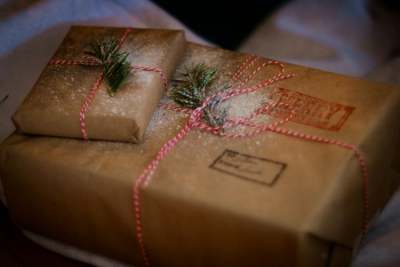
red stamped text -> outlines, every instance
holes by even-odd
[[[277,88],[269,97],[275,103],[279,103],[275,107],[268,112],[268,114],[274,117],[281,118],[288,117],[293,110],[295,114],[291,121],[302,124],[326,130],[336,131],[340,130],[355,108],[341,104],[328,101],[315,97],[311,96],[295,91],[283,88]]]

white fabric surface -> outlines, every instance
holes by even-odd
[[[382,11],[374,20],[369,14],[366,0],[295,0],[290,2],[275,13],[271,18],[267,18],[241,46],[241,51],[253,53],[263,56],[302,65],[354,76],[362,76],[384,63],[400,42],[400,20],[391,17],[388,12]],[[375,2],[374,7],[379,8],[379,0],[368,2]]]
[[[398,190],[387,205],[376,221],[369,229],[367,237],[365,241],[366,243],[360,250],[354,259],[352,267],[396,267],[400,266],[400,190]]]
[[[23,234],[31,240],[45,248],[70,258],[90,264],[95,266],[102,267],[133,267],[133,266],[102,256],[71,246],[67,245],[51,239],[42,236],[26,230],[23,230]]]

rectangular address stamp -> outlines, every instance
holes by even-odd
[[[287,118],[293,110],[295,114],[291,121],[302,124],[326,130],[335,131],[339,131],[345,122],[349,117],[355,108],[350,106],[328,101],[301,93],[296,91],[283,88],[277,88],[269,97],[273,102],[278,104],[267,113],[270,115],[277,118]]]
[[[217,157],[214,161],[209,167],[214,170],[236,177],[241,178],[266,185],[271,186],[277,181],[286,167],[287,164],[263,158],[249,155],[237,152],[232,150],[226,149],[221,155]]]

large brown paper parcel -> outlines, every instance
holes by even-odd
[[[352,152],[333,145],[320,144],[271,133],[267,133],[248,139],[226,139],[194,130],[161,162],[148,187],[142,191],[143,224],[144,238],[152,266],[216,266],[220,267],[253,266],[345,266],[361,229],[363,204],[362,198],[363,184],[359,166]],[[143,265],[135,235],[135,222],[132,204],[132,188],[134,181],[164,143],[176,134],[187,118],[183,114],[159,108],[151,120],[143,143],[138,145],[107,142],[90,142],[68,139],[12,135],[1,146],[1,174],[11,215],[21,227],[52,238],[138,266]],[[392,87],[298,66],[287,64],[287,72],[296,73],[295,77],[275,84],[263,92],[239,97],[230,103],[230,113],[243,114],[265,99],[266,91],[277,88],[286,101],[301,98],[304,103],[319,103],[322,109],[329,103],[337,103],[338,114],[321,114],[317,117],[308,117],[297,104],[299,117],[283,127],[329,138],[335,138],[358,146],[364,152],[369,170],[369,214],[371,218],[381,209],[394,189],[397,181],[386,178],[395,145],[399,112],[399,91]],[[190,44],[180,69],[201,62],[219,69],[219,84],[229,81],[227,74],[235,69],[247,56],[242,54]],[[268,78],[276,71],[276,67],[267,67],[253,81]]]
[[[18,129],[25,133],[65,137],[81,137],[79,118],[80,108],[86,96],[95,83],[102,71],[102,67],[94,66],[70,65],[53,65],[49,64],[43,71],[39,79],[14,116],[14,121]],[[145,130],[158,103],[165,89],[160,74],[156,72],[142,71],[132,71],[117,93],[112,97],[107,93],[105,82],[102,83],[86,116],[86,126],[88,133],[88,138],[95,139],[135,142],[141,141]],[[139,29],[133,28],[121,46],[121,51],[129,53],[128,59],[131,65],[161,68],[167,79],[172,75],[183,55],[186,42],[182,31],[155,29]],[[127,28],[113,28],[72,26],[53,58],[69,60],[80,60],[84,58],[90,44],[114,38],[118,40],[123,36]]]

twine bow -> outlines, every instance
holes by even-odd
[[[258,58],[254,56],[249,56],[239,67],[236,72],[232,74],[231,79],[235,86],[225,91],[219,92],[206,98],[200,107],[193,110],[168,104],[161,105],[162,108],[187,114],[188,119],[183,127],[178,133],[164,144],[155,156],[145,168],[139,177],[135,180],[132,191],[133,205],[136,227],[136,237],[145,266],[151,267],[149,256],[145,245],[143,233],[141,197],[141,189],[146,188],[149,184],[153,175],[161,161],[170,153],[179,142],[193,130],[197,129],[208,133],[222,137],[235,139],[252,137],[262,133],[271,132],[287,136],[309,142],[313,142],[323,144],[334,145],[353,152],[359,165],[363,182],[363,218],[361,240],[365,236],[368,222],[368,210],[369,206],[368,199],[368,175],[366,162],[360,150],[354,145],[337,140],[304,133],[280,127],[284,124],[292,119],[295,115],[294,109],[290,111],[288,116],[284,118],[268,124],[262,124],[254,122],[255,118],[261,115],[266,115],[272,110],[280,105],[284,105],[288,108],[287,104],[283,103],[266,103],[246,117],[227,118],[223,126],[213,127],[203,122],[202,117],[205,109],[213,99],[218,98],[223,102],[235,97],[259,91],[277,82],[294,77],[294,74],[286,73],[285,68],[283,64],[275,60],[265,61],[257,66]],[[269,65],[271,65],[279,68],[279,72],[271,78],[262,81],[253,86],[245,86],[256,74]],[[238,126],[243,127],[248,130],[243,133],[237,133],[225,130],[233,129]],[[251,72],[246,77],[245,72]],[[250,70],[254,68],[252,72]]]

